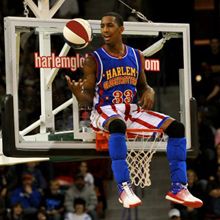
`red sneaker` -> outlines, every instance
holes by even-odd
[[[123,207],[127,208],[131,208],[136,207],[140,205],[141,205],[142,202],[141,201],[135,194],[132,189],[130,183],[125,182],[119,185],[118,186],[120,194],[119,198],[119,202],[123,204]]]
[[[202,200],[199,199],[195,197],[188,191],[187,186],[185,186],[181,184],[177,183],[179,184],[171,187],[175,189],[173,190],[171,189],[167,194],[165,198],[170,201],[171,201],[175,203],[181,204],[188,207],[195,208],[200,208],[203,204]],[[178,189],[179,187],[179,191]]]

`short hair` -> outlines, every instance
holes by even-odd
[[[78,173],[76,174],[74,179],[76,180],[80,179],[84,180],[84,175],[82,173]]]
[[[34,178],[33,175],[29,173],[23,173],[22,176],[22,180],[32,180],[33,182]]]
[[[102,17],[102,18],[108,16],[116,17],[115,18],[115,20],[119,27],[122,26],[123,26],[123,19],[121,15],[115,12],[109,12],[105,13]]]
[[[75,206],[79,204],[85,206],[86,204],[86,202],[83,198],[79,197],[74,199],[74,204],[73,202],[74,206]]]

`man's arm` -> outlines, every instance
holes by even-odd
[[[69,89],[70,89],[75,96],[77,100],[81,106],[88,106],[92,105],[93,99],[95,93],[96,73],[96,63],[93,57],[92,56],[88,56],[85,60],[83,66],[83,72],[84,74],[82,79],[80,79],[77,83],[75,80],[71,80],[70,77],[66,76],[67,81]]]
[[[66,191],[64,201],[64,207],[67,213],[68,212],[74,212],[73,203],[73,202],[75,198],[74,193],[72,188],[70,188]]]
[[[155,93],[152,87],[149,86],[147,82],[146,77],[144,70],[144,64],[145,62],[144,57],[141,52],[140,52],[142,67],[141,73],[140,73],[137,84],[137,88],[138,94],[140,98],[138,102],[142,107],[144,109],[148,110],[153,108],[154,102],[154,95]]]
[[[97,196],[93,186],[88,186],[88,194],[87,209],[88,211],[92,211],[95,210],[95,209],[97,205]]]

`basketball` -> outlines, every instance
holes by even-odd
[[[80,18],[75,18],[66,23],[63,30],[63,35],[65,40],[69,45],[75,49],[81,49],[86,47],[92,40],[92,29],[90,24],[87,20]]]

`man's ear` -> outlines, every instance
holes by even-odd
[[[124,26],[121,26],[120,29],[121,29],[121,33],[125,32],[124,31]]]

